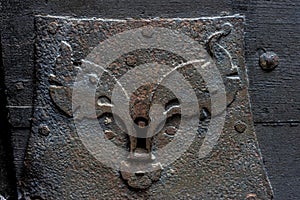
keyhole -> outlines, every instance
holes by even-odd
[[[146,138],[137,138],[137,148],[144,149],[146,149]]]
[[[147,119],[142,117],[139,117],[134,120],[134,122],[139,126],[135,129],[137,129],[137,141],[136,148],[143,149],[143,150],[147,150],[147,143],[146,139],[147,135],[147,129],[148,121]]]

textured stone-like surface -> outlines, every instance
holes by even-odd
[[[26,174],[23,178],[23,191],[30,196],[39,196],[45,199],[56,199],[61,196],[67,199],[79,199],[126,198],[130,199],[143,198],[155,199],[159,198],[222,199],[243,199],[253,193],[260,199],[271,199],[271,191],[263,168],[254,133],[247,91],[247,81],[243,56],[243,17],[237,17],[175,20],[136,20],[122,21],[56,18],[52,17],[38,17],[36,21],[37,39],[36,53],[38,86],[32,132],[26,158]],[[108,168],[92,157],[81,143],[76,133],[72,119],[66,114],[68,109],[67,105],[62,105],[60,98],[51,98],[50,88],[54,86],[71,87],[82,59],[101,41],[113,35],[125,30],[146,25],[160,26],[178,30],[199,41],[199,45],[204,45],[209,36],[218,31],[225,22],[230,22],[233,26],[231,33],[225,37],[222,37],[218,43],[226,48],[232,58],[231,63],[225,53],[216,47],[214,55],[218,67],[222,75],[228,94],[226,123],[218,143],[210,154],[203,159],[199,159],[197,153],[202,143],[209,120],[210,104],[208,100],[209,94],[202,79],[193,72],[192,66],[188,66],[180,71],[195,87],[195,91],[203,107],[200,118],[198,136],[187,152],[171,165],[164,167],[160,179],[152,184],[148,189],[139,191],[133,190],[122,180],[119,171]],[[155,50],[133,52],[132,57],[125,55],[110,65],[109,69],[118,78],[134,66],[151,61],[156,61],[171,66],[173,62],[180,63],[183,59],[159,50]],[[107,130],[111,129],[118,133],[112,140],[117,145],[127,149],[128,139],[125,133],[117,129],[113,117],[103,114],[98,116],[100,125]],[[100,83],[99,96],[103,95],[107,96],[115,83],[104,76]],[[171,141],[172,137],[166,136],[164,128],[156,137],[155,148],[159,148]],[[243,121],[247,126],[243,133],[235,131],[237,121]],[[49,127],[49,135],[38,134],[40,125]],[[171,117],[167,125],[176,127],[179,118]],[[158,97],[164,99],[167,104],[171,99],[166,99],[172,95],[163,95]],[[239,67],[235,73],[231,71],[233,65]],[[162,90],[161,95],[168,92]],[[93,82],[93,76],[89,79]]]

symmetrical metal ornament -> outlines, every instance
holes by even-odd
[[[24,176],[20,186],[23,195],[27,197],[38,197],[42,199],[57,199],[63,196],[66,199],[208,199],[246,199],[250,194],[259,199],[271,199],[272,193],[262,163],[254,132],[247,88],[247,78],[243,52],[244,17],[238,15],[222,17],[187,19],[131,19],[123,20],[101,19],[81,19],[66,17],[36,16],[36,61],[38,83],[32,132],[27,151]]]

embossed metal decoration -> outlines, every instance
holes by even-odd
[[[247,78],[243,53],[244,19],[241,15],[222,17],[186,19],[131,19],[123,20],[101,19],[80,19],[68,17],[37,16],[35,25],[37,36],[36,45],[37,91],[33,124],[25,164],[25,172],[20,187],[24,196],[45,199],[110,199],[243,199],[254,193],[258,199],[271,199],[272,193],[262,163],[254,131],[247,88]]]

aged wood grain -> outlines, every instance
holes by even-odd
[[[0,81],[0,95],[0,195],[6,197],[10,196],[12,198],[16,198],[16,180],[14,170],[14,166],[12,161],[13,157],[12,152],[11,139],[10,132],[8,127],[7,114],[7,110],[5,106],[7,102],[6,103],[5,92],[5,88],[3,80],[4,74],[3,70],[2,57],[0,53]],[[1,50],[1,42],[0,44],[0,52]]]
[[[300,1],[278,1],[253,1],[246,3],[242,1],[237,1],[234,5],[234,11],[239,12],[243,12],[246,16],[247,21],[246,46],[246,56],[250,85],[249,89],[251,98],[255,122],[295,121],[300,123],[300,94],[299,90],[300,78],[300,64],[299,59],[300,43]],[[264,48],[269,51],[274,51],[279,56],[280,62],[279,67],[270,72],[263,71],[258,64],[258,60],[259,56],[257,50],[259,48]]]
[[[299,90],[300,80],[300,62],[299,58],[300,44],[300,1],[275,1],[252,1],[248,2],[242,1],[236,1],[233,11],[239,11],[245,14],[247,19],[246,38],[246,59],[250,84],[249,89],[256,130],[268,174],[275,193],[275,199],[300,199],[300,177],[299,172],[300,166],[299,155],[300,149],[299,145],[300,133],[300,94]],[[258,57],[257,48],[263,48],[277,53],[280,59],[280,64],[275,70],[268,72],[263,71],[258,64]]]
[[[299,146],[300,142],[299,131],[300,125],[291,123],[265,123],[261,124],[257,124],[256,128],[257,136],[259,140],[261,149],[264,159],[264,163],[268,172],[269,178],[272,184],[274,192],[276,199],[281,200],[292,200],[300,199],[300,180],[299,173],[300,159]]]

